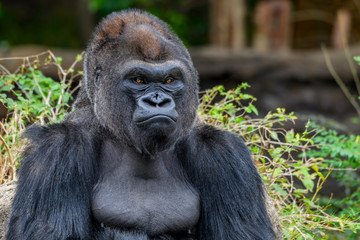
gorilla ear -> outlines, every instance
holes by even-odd
[[[95,68],[95,74],[94,74],[95,76],[94,83],[96,87],[98,86],[100,79],[100,75],[102,71],[102,68],[99,66]]]

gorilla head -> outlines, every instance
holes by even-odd
[[[165,23],[153,16],[140,11],[127,11],[111,14],[99,24],[88,47],[85,59],[85,83],[86,91],[92,105],[95,114],[100,123],[117,137],[127,143],[131,143],[139,151],[145,154],[153,155],[170,147],[191,128],[196,117],[196,110],[198,106],[198,99],[197,72],[193,66],[189,53],[179,39],[173,34]]]

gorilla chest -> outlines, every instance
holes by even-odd
[[[100,176],[102,176],[94,190],[92,201],[92,211],[96,220],[102,223],[116,227],[141,229],[149,234],[157,234],[169,232],[184,231],[195,226],[199,218],[200,206],[198,194],[189,184],[174,176],[166,168],[162,161],[157,161],[150,163],[138,163],[128,155],[121,154],[114,158],[108,160],[109,155],[107,153],[102,156],[102,163],[100,169]],[[109,160],[116,161],[116,164],[110,163]]]

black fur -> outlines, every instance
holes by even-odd
[[[26,132],[26,136],[32,139],[30,146],[25,151],[20,174],[17,191],[13,204],[7,239],[35,239],[39,240],[58,239],[90,239],[92,228],[90,209],[91,190],[96,178],[96,149],[94,139],[81,129],[68,123],[53,125],[49,127],[31,127]]]
[[[26,239],[83,240],[91,239],[106,240],[234,240],[248,239],[255,240],[276,239],[264,202],[263,184],[246,146],[240,138],[230,133],[197,123],[196,114],[198,103],[197,73],[186,49],[165,23],[153,16],[137,10],[131,10],[112,14],[100,23],[87,50],[84,67],[84,85],[79,94],[73,110],[61,124],[55,124],[44,127],[36,126],[29,128],[25,134],[30,143],[24,154],[17,191],[14,201],[7,236],[8,240]],[[110,207],[139,195],[139,201],[147,204],[155,199],[171,199],[168,192],[180,188],[180,199],[190,200],[188,205],[177,200],[163,206],[143,206],[130,203],[129,208],[134,216],[123,217],[107,212],[103,215],[106,224],[100,222],[93,209],[95,199],[97,211],[114,209]],[[136,84],[125,73],[135,67],[139,68],[141,75],[147,77],[146,83]],[[181,69],[168,85],[163,80],[175,69]],[[115,175],[110,171],[121,172],[120,165],[129,169],[124,176]],[[130,186],[139,186],[132,190],[119,185],[118,179]],[[171,218],[163,220],[158,212],[164,212]],[[159,123],[151,119],[155,111],[158,115]],[[143,185],[149,186],[149,193],[141,192]],[[188,218],[198,223],[187,225]],[[97,195],[99,187],[106,196]],[[192,213],[188,209],[197,209],[200,214]],[[105,168],[100,161],[111,162]],[[138,123],[136,119],[146,119]],[[153,225],[158,229],[148,229]],[[200,199],[199,206],[196,199]]]
[[[95,237],[96,240],[107,240],[111,239],[128,240],[150,240],[148,236],[144,233],[139,231],[127,231],[114,229],[108,228],[103,229],[103,230],[98,232]]]
[[[274,238],[271,224],[264,205],[263,183],[252,161],[247,148],[241,139],[227,132],[221,131],[209,126],[203,125],[195,127],[191,135],[186,139],[179,143],[178,154],[183,156],[183,165],[189,175],[192,182],[200,192],[201,200],[201,216],[198,227],[199,239],[272,239]]]

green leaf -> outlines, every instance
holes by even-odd
[[[353,58],[358,64],[359,66],[360,64],[360,56],[354,56]]]
[[[251,111],[257,115],[258,115],[258,111],[256,107],[254,105],[250,104],[249,106],[251,109]]]
[[[1,88],[0,90],[3,91],[9,92],[11,89],[7,86],[6,85],[2,87]]]
[[[79,53],[76,57],[77,62],[78,61],[82,61],[83,59],[82,55],[80,54]]]
[[[312,191],[314,187],[314,181],[309,177],[305,177],[302,181],[304,185],[308,190]]]
[[[278,140],[278,136],[277,132],[273,131],[270,133],[270,137],[274,140]]]
[[[14,106],[14,102],[13,99],[9,98],[7,100],[7,106],[9,107],[13,107]]]
[[[56,57],[56,62],[59,64],[63,63],[62,62],[62,58],[60,57]]]
[[[288,193],[277,184],[274,184],[273,186],[274,188],[280,195],[285,196],[288,194]]]

